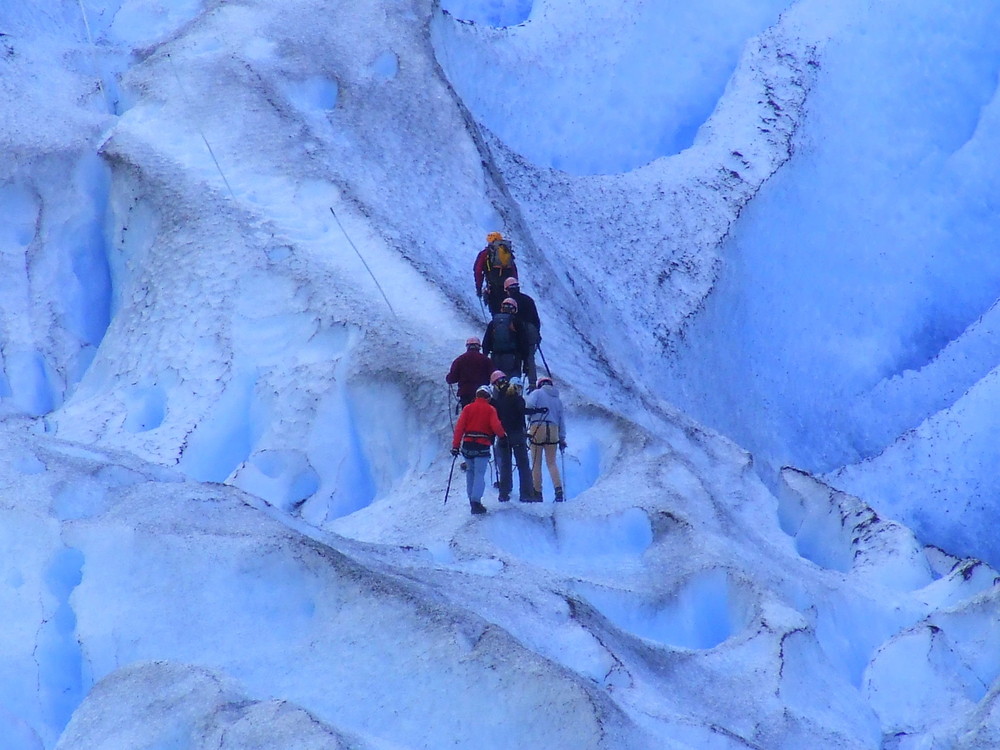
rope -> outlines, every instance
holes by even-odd
[[[238,200],[226,177],[216,156],[203,130],[196,119],[195,126],[209,153],[213,161],[218,172],[234,201]],[[178,83],[182,95],[188,108],[192,110],[191,102],[172,57],[169,53],[166,53],[166,57],[170,63],[171,69]]]
[[[355,244],[346,231],[332,207],[328,207],[334,217],[341,231],[356,253],[370,275],[394,317],[398,317],[395,312],[389,300],[374,274]]]
[[[97,48],[93,38],[90,26],[82,0],[78,0],[80,10],[90,48],[92,60],[97,80],[98,85],[110,113],[114,114],[114,106],[104,86],[99,64],[98,63]]]
[[[449,396],[448,400],[447,407],[451,428],[453,434],[455,425],[454,422],[454,408],[456,404],[456,398],[453,385],[449,384],[448,389]]]

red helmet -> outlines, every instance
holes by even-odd
[[[508,277],[504,282],[503,288],[506,292],[511,286],[515,286],[519,287],[519,280],[515,277]]]
[[[505,298],[501,304],[501,311],[505,307],[511,307],[513,312],[518,312],[518,304],[514,299],[510,298]]]
[[[546,384],[553,385],[553,381],[551,377],[543,376],[537,379],[536,383],[536,387],[539,388]]]
[[[481,345],[480,340],[476,337],[469,337],[465,342],[467,347],[475,347],[479,348]]]
[[[496,384],[497,380],[503,379],[507,377],[503,371],[499,370],[494,370],[490,377],[490,384]]]

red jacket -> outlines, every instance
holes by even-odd
[[[487,446],[491,445],[493,436],[504,438],[506,434],[498,416],[496,409],[490,404],[489,399],[478,397],[463,409],[456,423],[453,438],[452,448],[459,448],[463,438],[468,441]],[[468,433],[478,433],[473,435]]]

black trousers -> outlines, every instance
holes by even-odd
[[[495,450],[495,456],[498,464],[499,474],[499,491],[501,495],[509,496],[512,490],[513,476],[512,457],[517,466],[520,496],[525,497],[533,493],[533,486],[527,447],[526,434],[514,435],[508,434],[507,437],[498,439]]]

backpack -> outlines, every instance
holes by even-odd
[[[509,268],[513,265],[514,257],[512,249],[509,241],[505,239],[491,241],[487,247],[486,266],[487,273],[498,271],[502,271]]]
[[[518,352],[517,330],[514,323],[514,314],[501,312],[493,315],[493,328],[492,351],[495,355],[514,354]]]

